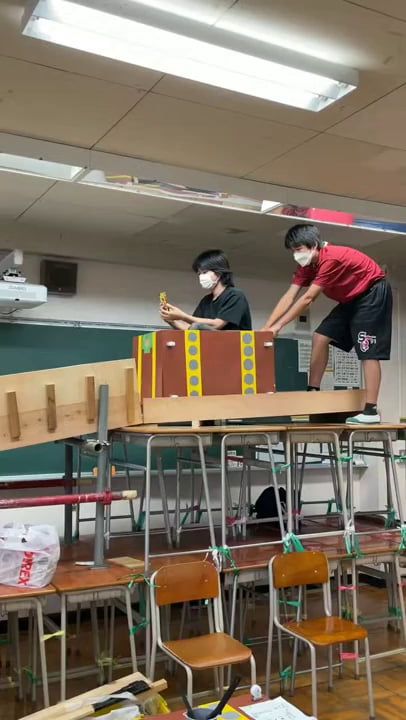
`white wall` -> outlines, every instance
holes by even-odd
[[[89,261],[79,261],[78,292],[74,298],[51,297],[46,305],[25,314],[27,318],[132,324],[137,325],[159,325],[158,302],[160,291],[166,290],[171,301],[187,310],[192,311],[201,296],[201,291],[193,273],[147,269],[130,266]],[[398,422],[402,410],[406,414],[406,383],[402,382],[402,358],[406,357],[406,304],[404,287],[396,283],[395,296],[393,350],[391,362],[385,363],[380,404],[384,420]],[[290,281],[291,268],[287,267],[284,277],[274,277],[270,266],[268,282],[246,277],[236,278],[238,286],[245,291],[250,301],[255,328],[261,326],[281,293]],[[385,486],[382,462],[370,459],[368,469],[359,473],[361,480],[356,490],[360,508],[366,509],[385,506]],[[45,508],[41,511],[25,510],[17,515],[4,510],[1,517],[2,522],[15,517],[55,522],[61,528],[63,515],[62,510]],[[326,472],[319,470],[315,473],[309,472],[308,498],[328,497],[332,495],[330,482]],[[27,256],[24,269],[30,281],[39,282],[39,257]],[[311,325],[313,329],[332,304],[320,298],[311,311]],[[263,476],[258,475],[258,483],[262,485],[264,481]],[[400,472],[404,486],[404,470],[402,465]],[[218,488],[217,476],[213,481],[213,488]]]

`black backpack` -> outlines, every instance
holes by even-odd
[[[257,519],[277,518],[278,516],[275,490],[273,486],[269,486],[261,493],[254,504],[251,509],[251,515],[255,514]],[[286,512],[286,492],[285,488],[279,488],[279,496],[282,507],[282,511]],[[278,523],[278,520],[275,520],[270,523]]]

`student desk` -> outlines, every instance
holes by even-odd
[[[36,672],[38,641],[42,679],[44,706],[49,707],[49,697],[47,667],[44,634],[43,608],[49,596],[54,595],[56,591],[51,584],[43,588],[19,588],[0,584],[0,616],[6,615],[8,620],[9,640],[13,652],[17,679],[18,698],[22,700],[22,668],[19,641],[19,612],[35,612],[37,634],[32,637],[31,657],[32,668],[27,668],[32,675],[33,688],[33,695],[35,694]]]

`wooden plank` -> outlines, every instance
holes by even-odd
[[[137,672],[121,678],[105,685],[97,687],[89,691],[76,696],[65,702],[59,703],[51,707],[39,711],[24,717],[22,720],[79,720],[93,714],[92,700],[112,694],[118,693],[122,688],[131,683],[144,680],[149,683],[151,690],[138,694],[139,700],[143,702],[168,688],[166,680],[162,679],[152,682],[148,681],[141,673]]]
[[[97,431],[97,402],[94,420],[89,423],[88,414],[87,377],[94,377],[95,393],[97,398],[100,385],[105,384],[109,385],[109,408],[108,425],[109,429],[118,428],[128,423],[126,392],[129,371],[133,372],[135,388],[135,363],[133,359],[122,360],[8,375],[0,377],[0,450],[4,450],[33,445],[80,435]],[[58,422],[55,430],[51,433],[48,426],[49,417],[47,396],[43,388],[51,385],[55,387],[56,409]],[[134,395],[134,406],[133,425],[142,423],[142,413],[138,395]]]
[[[54,384],[47,384],[46,387],[46,401],[47,423],[48,431],[54,433],[57,427],[56,399],[55,386]]]
[[[275,417],[340,412],[357,412],[362,408],[364,400],[364,391],[360,390],[308,392],[304,391],[294,392],[279,392],[272,394],[215,396],[143,399],[144,424],[193,421],[200,420],[214,420],[259,417]]]
[[[136,416],[136,412],[135,408],[136,404],[136,399],[135,378],[133,368],[129,368],[125,370],[126,386],[126,396],[127,418],[127,422],[132,425]],[[139,397],[138,400],[139,403]]]
[[[16,391],[6,393],[7,405],[7,411],[9,432],[11,440],[18,440],[21,435],[21,431]]]
[[[94,376],[86,376],[86,399],[87,421],[92,424],[96,419],[97,410],[96,401],[96,397],[95,380]]]

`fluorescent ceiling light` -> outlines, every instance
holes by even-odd
[[[23,26],[23,34],[35,38],[137,65],[161,72],[260,98],[318,112],[356,88],[358,78],[357,72],[312,57],[269,44],[238,34],[148,7],[133,0],[103,0],[40,0],[35,2],[33,11],[27,14]]]
[[[80,167],[21,156],[3,153],[0,152],[0,171],[13,172],[49,178],[58,180],[71,181],[75,180],[84,169]]]

